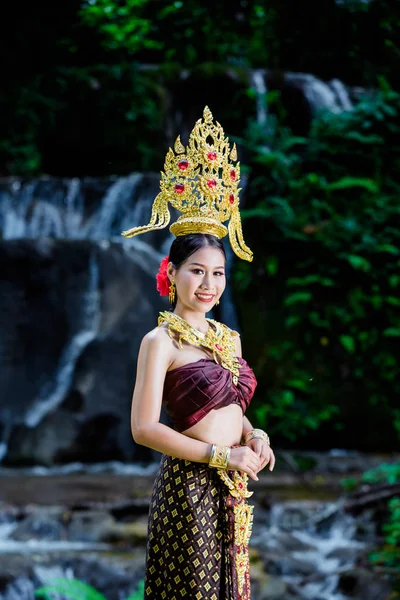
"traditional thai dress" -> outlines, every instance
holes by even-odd
[[[243,479],[238,471],[228,470],[223,471],[212,468],[205,463],[194,462],[163,454],[153,487],[149,513],[149,524],[146,551],[145,597],[154,600],[250,600],[250,580],[248,546],[251,531],[253,506],[248,505],[246,498],[251,492],[241,496],[242,489],[247,490],[247,476]],[[257,384],[254,372],[243,358],[239,358],[240,368],[236,386],[232,380],[232,373],[210,358],[204,358],[167,372],[164,386],[163,403],[175,429],[180,432],[197,423],[212,410],[237,403],[242,409],[244,414],[253,396]]]

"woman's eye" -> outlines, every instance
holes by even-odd
[[[193,269],[192,272],[196,274],[201,273],[203,273],[203,270],[201,269]],[[215,272],[214,275],[223,276],[224,274],[224,272]]]

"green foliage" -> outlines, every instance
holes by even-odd
[[[397,573],[397,585],[400,586],[400,497],[396,496],[388,500],[386,509],[387,513],[385,520],[381,527],[383,538],[383,545],[372,552],[370,552],[368,557],[372,564],[375,564],[389,568],[393,574]],[[350,490],[357,488],[360,484],[367,483],[371,485],[380,485],[385,484],[394,485],[400,483],[400,462],[395,463],[383,463],[377,467],[369,470],[363,473],[359,481],[352,479],[345,479],[341,482],[345,489]]]
[[[145,62],[176,62],[182,67],[190,67],[206,62],[250,65],[253,60],[263,59],[267,64],[271,48],[266,42],[266,36],[273,43],[273,32],[272,27],[277,17],[276,10],[269,8],[267,3],[259,0],[249,3],[244,3],[237,0],[215,4],[211,12],[206,3],[193,0],[152,1],[148,0],[85,0],[81,10],[81,15],[84,22],[102,32],[104,45],[108,50],[119,51],[140,58],[146,56]],[[232,16],[237,17],[233,22]]]
[[[69,600],[107,600],[104,595],[97,591],[94,587],[79,580],[63,578],[55,578],[50,585],[40,588],[35,591],[35,596],[45,598],[45,600],[52,600],[54,595],[58,596],[60,595]],[[142,600],[144,592],[144,581],[142,580],[139,584],[138,588],[135,592],[128,596],[127,600]]]
[[[384,484],[388,484],[392,485],[400,483],[400,462],[394,463],[383,463],[377,467],[368,470],[363,473],[360,478],[346,478],[341,480],[341,485],[348,490],[352,490],[364,483],[373,485]]]
[[[389,500],[388,505],[389,516],[387,522],[383,525],[384,541],[383,547],[376,551],[370,553],[369,558],[372,563],[383,565],[397,571],[398,573],[399,585],[400,583],[400,497],[394,497]]]
[[[215,75],[216,68],[240,84],[250,103],[256,96],[248,69],[267,68],[276,73],[278,83],[284,70],[311,73],[325,80],[337,78],[352,86],[375,88],[382,74],[395,87],[400,88],[398,61],[400,56],[398,34],[400,23],[400,4],[382,0],[368,3],[355,0],[306,5],[288,0],[224,0],[214,4],[211,12],[207,3],[197,0],[74,0],[65,3],[29,4],[21,11],[18,2],[9,5],[9,22],[18,22],[11,45],[7,35],[0,36],[0,51],[3,57],[3,84],[0,93],[0,175],[34,176],[41,173],[69,176],[123,174],[136,169],[159,169],[164,155],[166,124],[171,112],[187,108],[197,97],[189,74],[202,70],[205,81],[197,82],[206,97],[211,93],[214,105],[219,98],[224,107],[224,124],[229,132],[227,114],[231,113],[235,124],[242,129],[243,116],[250,113]],[[369,186],[374,178],[368,173],[361,177],[355,174],[351,183],[343,173],[337,181],[327,182],[338,192],[342,186]],[[379,132],[369,133],[354,129],[346,132],[349,138],[377,146],[383,143]],[[288,169],[291,165],[279,163],[279,153],[269,158],[277,162],[276,168]],[[306,143],[288,137],[286,144]],[[288,157],[289,147],[279,148]],[[276,92],[268,93],[270,100]]]
[[[255,263],[238,265],[236,279],[244,332],[250,335],[246,346],[255,350],[254,362],[260,383],[259,395],[262,406],[254,405],[257,421],[290,440],[320,427],[323,422],[334,418],[337,432],[352,418],[358,425],[357,441],[369,416],[379,428],[384,422],[389,438],[391,425],[400,433],[400,411],[396,408],[400,391],[400,366],[397,359],[400,322],[399,278],[400,254],[399,248],[400,186],[400,96],[382,81],[382,90],[361,103],[355,110],[338,114],[321,114],[313,122],[308,143],[295,137],[276,120],[266,132],[251,123],[247,137],[247,148],[252,153],[250,185],[247,194],[247,209],[243,210],[245,238],[255,255]]]
[[[393,484],[400,483],[400,462],[395,463],[383,463],[379,466],[373,469],[369,470],[362,474],[361,482],[372,484],[380,484],[384,483]]]

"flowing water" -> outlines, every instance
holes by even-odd
[[[334,501],[309,499],[293,500],[277,499],[276,494],[267,486],[257,493],[255,500],[255,519],[250,545],[252,561],[262,560],[263,571],[271,575],[266,587],[256,569],[252,567],[252,600],[295,600],[347,600],[348,596],[340,591],[339,583],[340,575],[353,568],[373,540],[374,528],[370,515],[352,516],[344,511],[341,498]],[[121,539],[108,540],[96,533],[108,526],[112,509],[90,502],[80,506],[73,508],[49,506],[12,509],[0,506],[0,565],[16,556],[22,557],[28,577],[20,575],[14,579],[5,592],[0,593],[0,600],[30,600],[36,587],[49,584],[56,573],[64,578],[81,577],[88,557],[97,564],[107,564],[114,555],[113,564],[121,568],[137,583],[143,575],[144,557],[144,536],[140,542],[119,544],[124,537],[121,533]],[[128,464],[114,461],[90,466],[77,463],[52,468],[36,467],[28,469],[1,469],[0,476],[5,486],[9,477],[35,477],[39,480],[54,476],[67,478],[73,475],[96,475],[104,477],[116,477],[135,482],[135,489],[139,489],[141,480],[151,482],[159,464]],[[132,517],[143,523],[147,515],[148,505],[142,498],[139,511],[141,516]],[[90,581],[99,588],[104,587],[104,579],[99,576]],[[124,586],[117,597],[122,599],[127,597]],[[295,490],[286,489],[287,498],[295,496]],[[84,508],[84,524],[80,530],[81,509]],[[112,568],[105,581],[112,580],[114,572]],[[86,524],[93,514],[89,531]],[[264,508],[265,504],[261,499],[268,500],[268,509]],[[130,574],[130,560],[135,567]],[[360,535],[360,531],[369,531],[368,535]],[[132,578],[133,571],[139,576]]]

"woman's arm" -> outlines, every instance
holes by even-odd
[[[137,377],[132,399],[131,422],[131,430],[135,442],[166,454],[191,461],[208,463],[212,447],[211,444],[190,438],[159,422],[161,410],[164,381],[166,372],[171,362],[171,340],[163,328],[156,328],[144,337],[140,347],[137,366]]]
[[[251,424],[249,420],[246,416],[243,416],[243,422],[242,435],[242,440],[248,432],[253,430],[254,428]]]

